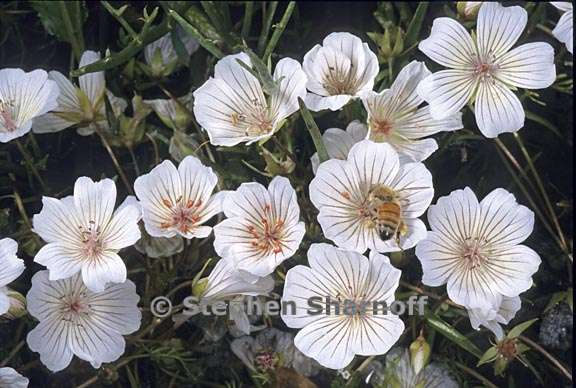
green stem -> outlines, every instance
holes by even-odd
[[[277,1],[267,3],[262,3],[263,17],[263,23],[262,28],[257,47],[258,54],[262,54],[265,48],[266,43],[273,19],[278,3]],[[266,11],[266,6],[267,4],[269,7]]]
[[[121,24],[124,29],[133,39],[137,41],[139,39],[138,35],[125,19],[121,16],[121,14],[118,10],[111,6],[109,2],[107,1],[102,1],[102,3],[108,12]]]
[[[66,30],[69,42],[72,46],[72,48],[77,60],[79,60],[82,54],[82,48],[79,43],[77,39],[78,33],[75,32],[71,21],[66,2],[64,1],[59,1],[58,3],[61,11],[62,21]]]
[[[182,27],[185,31],[198,41],[199,44],[213,55],[219,59],[221,59],[224,55],[220,49],[211,41],[204,37],[204,35],[197,29],[173,10],[169,11],[170,16],[176,20]]]
[[[276,46],[288,23],[294,10],[296,3],[295,1],[291,1],[288,5],[280,22],[275,28],[274,32],[271,37],[269,41],[265,51],[263,57],[264,62],[268,62],[267,61]]]
[[[16,139],[15,142],[20,152],[24,158],[25,160],[26,165],[28,166],[39,183],[43,191],[46,191],[46,187],[44,181],[41,176],[35,165],[31,156],[26,149],[19,139]]]
[[[252,23],[253,12],[254,8],[254,2],[252,1],[246,1],[245,4],[245,11],[244,13],[242,26],[241,35],[243,39],[247,39],[249,35]]]
[[[305,105],[303,100],[300,98],[298,98],[299,105],[301,114],[311,136],[318,154],[319,159],[320,163],[328,160],[329,156],[322,138],[320,131],[311,114]]]
[[[108,153],[116,169],[128,192],[132,195],[135,195],[132,187],[112,148],[111,146],[100,129],[96,124],[96,132],[101,140],[102,144]]]

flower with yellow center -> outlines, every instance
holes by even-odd
[[[415,251],[423,267],[423,283],[429,286],[439,286],[446,283],[449,297],[456,303],[487,316],[487,311],[498,311],[504,298],[514,298],[532,286],[532,276],[537,270],[541,260],[538,254],[526,246],[518,245],[529,236],[533,229],[534,215],[529,209],[517,203],[513,195],[503,189],[496,189],[479,202],[473,191],[469,188],[452,192],[449,196],[442,197],[428,210],[428,219],[431,229],[426,238],[418,243]]]
[[[282,318],[288,327],[301,329],[294,339],[295,346],[305,355],[314,359],[323,366],[332,369],[340,369],[346,367],[353,359],[355,355],[377,355],[386,353],[399,338],[405,328],[402,320],[389,309],[394,301],[394,295],[402,272],[392,266],[387,257],[372,251],[369,259],[357,252],[342,250],[328,244],[312,244],[308,252],[309,267],[299,265],[290,269],[286,276],[282,300],[287,306],[295,305],[294,312],[289,306],[282,313]],[[309,300],[315,299],[322,308],[318,313],[310,310]],[[347,302],[353,302],[355,306],[347,311],[345,307]],[[324,306],[329,297],[330,311]],[[342,302],[337,310],[335,303]]]
[[[42,197],[43,209],[33,217],[33,230],[48,243],[37,252],[34,261],[49,268],[50,280],[66,279],[81,271],[83,281],[89,289],[96,292],[103,290],[108,282],[121,283],[126,280],[126,267],[118,252],[122,249],[132,245],[140,239],[140,231],[138,225],[140,217],[140,208],[133,197],[128,197],[118,209],[114,211],[116,200],[116,187],[114,181],[106,178],[96,183],[87,177],[79,177],[75,183],[73,195],[61,199]]]
[[[212,145],[233,146],[240,143],[250,144],[257,141],[271,137],[282,125],[285,119],[298,110],[298,98],[304,98],[306,94],[306,76],[298,62],[290,58],[283,58],[277,63],[272,79],[277,82],[277,87],[272,95],[266,96],[261,82],[237,61],[243,62],[247,66],[252,66],[249,56],[243,53],[223,57],[215,66],[214,77],[210,79],[194,92],[194,114],[198,122],[208,133]]]
[[[470,102],[474,102],[474,106],[477,125],[484,136],[493,138],[504,132],[515,132],[524,126],[525,113],[520,100],[512,91],[517,88],[532,89],[542,89],[551,85],[555,80],[554,50],[550,44],[542,42],[527,43],[512,49],[526,26],[528,17],[526,10],[519,6],[504,7],[497,2],[483,2],[478,13],[476,37],[475,41],[465,28],[454,19],[443,17],[434,20],[430,37],[420,42],[419,49],[436,62],[449,68],[429,75],[418,85],[418,94],[429,104],[432,117],[436,119],[443,119],[457,112]]]
[[[276,177],[271,182],[267,190],[263,185],[256,183],[244,183],[234,192],[230,193],[227,197],[223,207],[227,219],[215,226],[215,235],[214,248],[218,254],[235,265],[239,269],[258,276],[264,276],[272,273],[277,266],[296,252],[305,233],[305,226],[303,222],[299,221],[300,213],[295,191],[286,177]]]

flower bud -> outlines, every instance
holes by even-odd
[[[413,370],[416,375],[428,364],[431,352],[430,346],[420,332],[419,337],[413,342],[411,344],[409,348],[411,360],[411,365]]]
[[[24,296],[18,292],[10,289],[8,289],[7,294],[10,302],[10,306],[8,312],[1,316],[2,319],[8,320],[12,320],[20,318],[27,314],[26,305],[26,300]]]
[[[474,19],[477,15],[482,2],[470,1],[457,1],[457,13],[464,19],[470,20]]]

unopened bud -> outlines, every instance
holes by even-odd
[[[411,365],[413,370],[416,375],[427,365],[430,358],[431,350],[429,345],[426,341],[421,332],[419,336],[414,342],[412,342],[409,348],[411,360]]]
[[[13,290],[9,289],[7,293],[10,302],[10,306],[8,312],[1,316],[2,319],[8,320],[12,320],[20,318],[27,314],[26,305],[26,300],[24,296],[18,292]]]

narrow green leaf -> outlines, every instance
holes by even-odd
[[[510,339],[518,337],[520,335],[526,330],[534,323],[539,319],[537,318],[530,320],[519,324],[513,328],[509,331],[506,337]]]
[[[245,8],[242,25],[241,35],[243,39],[246,39],[250,33],[251,28],[254,9],[254,2],[252,1],[246,1],[245,4]]]
[[[290,1],[287,6],[283,16],[279,24],[275,26],[275,29],[269,41],[263,56],[264,60],[267,60],[271,55],[276,46],[288,23],[290,19],[296,4],[296,1]]]
[[[484,364],[491,362],[497,357],[498,353],[498,349],[494,346],[492,346],[484,353],[480,359],[477,364],[478,367]]]
[[[474,345],[470,340],[447,323],[438,317],[432,314],[426,315],[426,319],[429,325],[449,340],[475,356],[478,358],[482,358],[482,353],[479,348]]]
[[[213,55],[219,59],[221,59],[224,55],[220,49],[211,41],[205,38],[200,32],[200,31],[179,15],[173,11],[169,11],[170,16],[180,24],[184,30],[197,40],[199,44]]]
[[[322,138],[320,131],[311,114],[305,105],[303,100],[300,98],[298,98],[299,107],[300,109],[301,115],[304,121],[313,140],[319,159],[320,163],[321,163],[329,159],[329,156]]]
[[[420,2],[408,27],[406,33],[404,43],[404,47],[409,47],[413,45],[417,41],[425,18],[429,3],[427,2]]]
[[[259,54],[263,54],[266,44],[273,19],[278,3],[277,1],[266,3],[262,3],[263,15],[263,23],[262,28],[257,47],[257,51]]]

